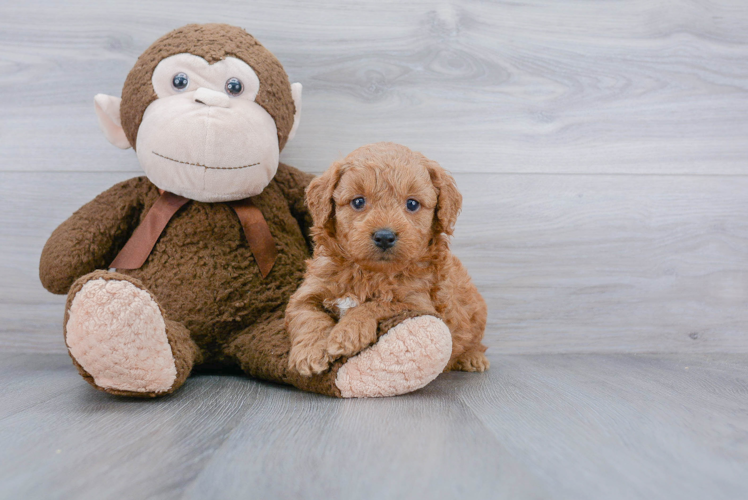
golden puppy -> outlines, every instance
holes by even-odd
[[[307,202],[314,220],[313,235],[316,245],[313,258],[309,260],[304,282],[291,298],[286,313],[286,324],[292,343],[289,359],[290,366],[305,375],[323,372],[338,356],[353,356],[376,341],[378,322],[408,310],[437,313],[449,327],[453,340],[453,351],[446,370],[483,371],[489,367],[482,341],[486,322],[486,305],[460,261],[448,250],[448,237],[452,234],[462,200],[453,178],[435,162],[403,146],[392,143],[378,143],[359,148],[311,182],[307,190]]]

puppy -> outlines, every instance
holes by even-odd
[[[448,237],[452,235],[462,199],[453,178],[435,162],[403,146],[392,143],[377,143],[359,148],[312,181],[307,190],[307,203],[313,218],[314,256],[308,263],[304,282],[291,298],[286,313],[286,325],[292,345],[289,357],[289,366],[304,375],[323,372],[338,356],[353,356],[376,341],[378,322],[405,311],[418,311],[438,314],[450,329],[453,339],[453,351],[446,370],[483,371],[490,367],[482,344],[487,314],[486,304],[459,260],[448,249]]]

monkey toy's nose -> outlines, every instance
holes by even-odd
[[[229,96],[223,92],[219,92],[201,87],[196,90],[194,96],[194,101],[210,106],[229,108]]]
[[[397,235],[389,229],[385,229],[383,230],[378,230],[372,234],[372,238],[376,246],[382,250],[386,250],[394,246],[397,239]]]

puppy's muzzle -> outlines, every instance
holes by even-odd
[[[384,251],[394,246],[397,240],[397,235],[392,231],[388,229],[384,229],[375,231],[372,235],[372,239],[377,247]]]

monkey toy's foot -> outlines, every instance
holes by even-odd
[[[65,323],[65,339],[71,356],[82,375],[97,388],[113,394],[148,397],[170,393],[184,381],[191,365],[191,360],[175,359],[169,337],[176,341],[186,333],[186,329],[177,323],[165,321],[162,310],[151,294],[137,281],[120,274],[97,271],[78,280],[71,289],[68,299]]]
[[[335,384],[344,398],[393,396],[408,393],[423,387],[436,378],[445,368],[450,358],[452,349],[452,340],[450,330],[444,322],[433,316],[425,315],[410,318],[398,323],[379,338],[378,342],[345,362],[339,369],[335,380]]]

